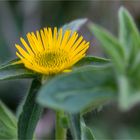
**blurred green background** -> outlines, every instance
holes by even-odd
[[[0,1],[0,64],[1,64],[11,59],[16,58],[15,53],[15,43],[19,43],[19,39],[21,36],[25,37],[27,32],[34,31],[47,26],[54,27],[54,26],[59,27],[66,23],[78,18],[88,18],[89,20],[101,25],[106,28],[111,32],[117,36],[117,31],[118,23],[117,14],[118,10],[122,5],[126,7],[130,12],[133,16],[139,28],[140,26],[140,1],[138,0],[131,1],[125,0],[102,0],[90,1],[86,0],[80,1],[52,1],[28,0],[30,1],[24,0],[12,1]],[[85,116],[87,124],[94,130],[95,136],[101,140],[104,139],[117,139],[121,140],[128,139],[140,139],[140,120],[139,122],[140,114],[140,106],[138,105],[126,113],[121,113],[118,109],[115,102],[111,104],[107,105],[100,110],[96,110],[92,112]],[[17,107],[27,91],[31,80],[20,80],[12,81],[8,81],[0,82],[0,97],[8,106],[11,109],[15,112]],[[36,130],[37,137],[40,138],[44,137],[48,137],[53,134],[54,128],[54,115],[53,111],[47,109],[41,119]],[[95,38],[91,35],[85,24],[79,32],[84,36],[86,40],[91,42],[90,48],[88,53],[99,56],[104,56],[103,52]]]

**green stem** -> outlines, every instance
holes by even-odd
[[[40,80],[36,79],[35,78],[32,82],[32,84],[30,88],[29,92],[24,103],[21,114],[20,114],[18,122],[18,140],[30,140],[28,139],[32,140],[35,128],[36,128],[36,126],[41,114],[42,114],[43,108],[44,107],[42,107],[36,103],[36,95],[41,86],[41,84]]]
[[[59,111],[57,112],[56,113],[56,120],[55,133],[55,139],[58,140],[66,140],[66,135],[67,131],[65,127],[64,129],[61,122],[61,118],[63,117],[64,113],[65,112]]]
[[[75,140],[80,140],[81,138],[81,131],[80,118],[80,114],[69,114],[70,128],[72,135],[74,139]]]
[[[130,87],[129,89],[130,86],[128,81],[127,76],[120,76],[119,78],[118,76],[119,90],[120,90],[119,93],[119,104],[120,108],[124,110],[124,111],[128,110],[129,106],[128,102],[128,98],[127,98],[130,91]]]

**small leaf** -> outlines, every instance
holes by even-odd
[[[42,87],[38,95],[37,100],[41,105],[50,107],[54,109],[58,109],[63,110],[67,112],[75,113],[79,112],[83,110],[89,106],[95,106],[95,107],[113,99],[116,94],[115,80],[113,76],[114,75],[111,67],[109,66],[96,67],[92,66],[86,66],[81,68],[80,68],[68,74],[61,75],[54,78]]]
[[[130,42],[131,39],[133,42],[133,38],[131,38],[135,36],[137,38],[139,37],[139,33],[135,23],[134,22],[133,18],[132,17],[128,11],[123,7],[122,6],[119,10],[119,26],[120,24],[119,28],[120,26],[119,33],[119,37],[120,41],[124,46],[125,47],[127,48],[125,49],[129,49],[129,45],[132,45]],[[140,44],[140,41],[139,42]]]
[[[28,139],[32,139],[34,131],[40,116],[42,112],[43,108],[35,102],[36,95],[41,85],[41,83],[36,79],[34,80],[33,80],[29,93],[27,96],[27,97],[23,106],[23,109],[19,117],[18,126],[18,138],[19,140]]]
[[[94,137],[93,133],[90,128],[86,126],[86,124],[82,121],[81,120],[81,124],[82,136],[82,140],[95,140],[95,135]]]
[[[87,56],[85,57],[79,61],[74,65],[76,67],[88,65],[96,65],[109,64],[110,62],[110,60],[105,58],[92,56]]]
[[[139,102],[140,102],[140,85],[138,81],[140,81],[140,70],[139,72],[140,64],[140,37],[139,32],[133,19],[129,12],[124,8],[122,6],[119,11],[119,22],[120,26],[119,33],[119,38],[121,43],[125,50],[125,63],[127,64],[125,68],[125,74],[121,75],[118,75],[118,79],[119,93],[119,106],[121,110],[127,111]]]
[[[110,57],[111,57],[113,62],[114,62],[116,69],[120,70],[118,71],[122,73],[124,72],[125,64],[121,62],[124,62],[124,50],[123,48],[117,39],[111,35],[111,34],[101,27],[94,24],[89,24],[89,27],[90,29],[100,42],[102,46]]]
[[[15,117],[7,107],[0,101],[0,139],[16,139],[17,137],[17,121]]]
[[[87,19],[85,18],[83,19],[78,19],[73,21],[69,23],[64,25],[65,26],[62,26],[63,31],[67,30],[68,29],[73,30],[71,31],[76,31],[80,29],[80,27],[86,23],[87,21]]]
[[[119,26],[120,24],[119,33],[119,38],[121,43],[125,50],[126,59],[128,67],[129,66],[130,66],[129,69],[135,69],[135,66],[136,68],[138,64],[140,64],[139,60],[140,56],[140,52],[139,54],[140,48],[140,37],[139,32],[134,21],[132,17],[129,13],[125,8],[121,7],[119,11]],[[131,63],[131,67],[130,65]]]
[[[0,67],[0,80],[16,79],[25,78],[33,78],[37,76],[37,74],[32,71],[27,69],[28,68],[25,68],[23,64],[14,64],[14,62],[17,62],[18,59],[14,59],[16,60],[13,60],[5,64]]]

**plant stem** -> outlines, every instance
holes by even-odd
[[[118,76],[119,90],[119,107],[125,111],[127,111],[129,109],[128,98],[127,99],[130,89],[130,85],[128,81],[127,76],[120,76],[119,78]]]
[[[75,140],[81,140],[81,131],[80,118],[80,114],[69,114],[70,128],[72,135],[74,139]]]
[[[36,95],[41,86],[41,84],[40,80],[36,79],[35,78],[32,82],[29,92],[27,95],[26,99],[23,106],[22,111],[19,117],[18,124],[18,140],[23,140],[28,139],[32,140],[35,128],[36,128],[36,126],[41,114],[42,114],[43,108],[44,107],[42,107],[36,103]]]
[[[58,140],[66,140],[66,135],[67,131],[65,127],[64,129],[61,122],[61,119],[64,114],[64,112],[63,111],[60,111],[56,112],[56,120],[55,133],[55,139]]]

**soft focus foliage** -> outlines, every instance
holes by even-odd
[[[119,105],[122,110],[128,110],[139,102],[140,102],[140,91],[139,87],[140,75],[140,70],[139,72],[140,65],[140,61],[139,57],[140,51],[140,35],[138,30],[132,18],[128,12],[124,8],[120,8],[119,15],[119,21],[120,25],[119,34],[119,40],[118,40],[108,33],[101,28],[95,25],[90,25],[91,30],[93,30],[94,35],[99,39],[102,45],[106,52],[112,59],[113,65],[114,63],[114,68],[116,72],[116,80],[118,81],[119,93]]]
[[[15,139],[17,136],[17,120],[16,118],[6,106],[0,101],[0,139]]]

